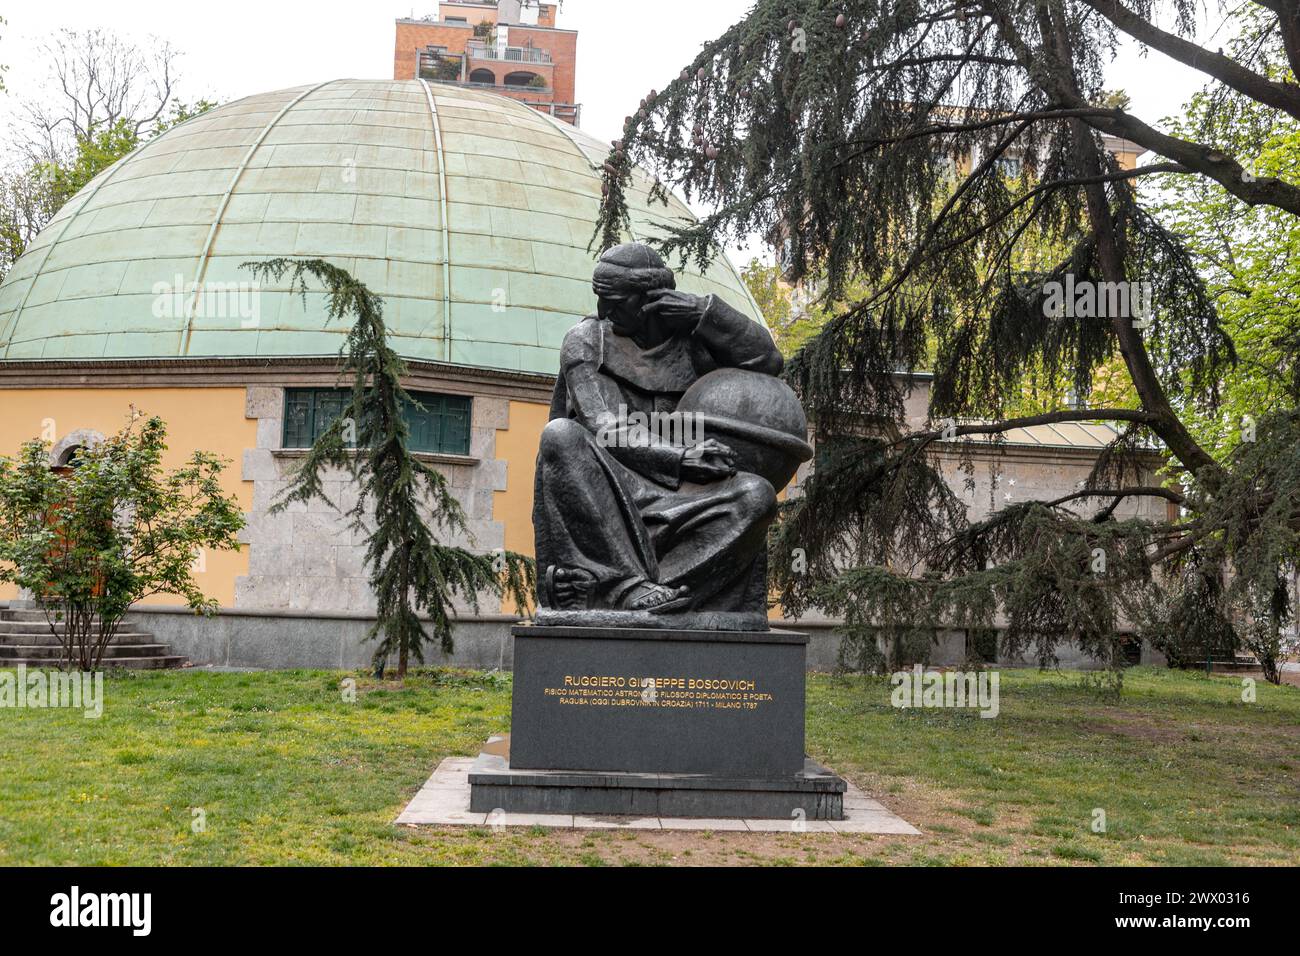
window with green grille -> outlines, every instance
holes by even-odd
[[[468,455],[470,439],[470,397],[411,391],[412,402],[403,411],[409,431],[409,448],[417,452]],[[348,390],[327,388],[291,388],[285,390],[285,409],[283,433],[283,448],[309,448],[341,413],[348,400]]]
[[[422,392],[411,392],[416,404],[407,405],[404,414],[410,433],[411,450],[449,454],[468,455],[470,447],[470,409],[471,401],[468,397]]]

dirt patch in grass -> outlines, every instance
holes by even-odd
[[[484,830],[447,827],[422,828],[407,838],[412,843],[467,843],[479,852],[492,844],[503,849],[526,840],[520,851],[531,860],[578,865],[660,866],[793,865],[863,865],[887,861],[880,856],[889,841],[908,839],[883,835],[818,833],[764,833],[725,831],[569,830],[533,828],[507,828],[499,834]]]
[[[1108,715],[1102,720],[1080,723],[1080,729],[1088,733],[1117,735],[1133,739],[1162,743],[1181,743],[1187,739],[1186,731],[1174,725],[1148,717],[1140,717],[1130,714],[1117,713]]]

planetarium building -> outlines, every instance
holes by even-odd
[[[172,465],[199,447],[232,460],[226,482],[248,512],[241,551],[199,555],[198,583],[223,606],[216,620],[196,620],[175,599],[153,598],[132,622],[198,663],[261,666],[360,666],[371,657],[363,638],[373,605],[362,560],[363,543],[325,502],[270,515],[269,508],[303,453],[341,405],[337,355],[347,327],[326,317],[323,296],[255,282],[243,262],[281,257],[322,257],[348,270],[383,298],[392,343],[409,364],[407,386],[423,403],[410,422],[413,446],[445,472],[470,521],[474,549],[531,552],[534,461],[566,331],[594,309],[591,242],[607,145],[513,100],[480,91],[425,82],[337,80],[249,97],[205,113],[155,138],[96,178],[59,212],[0,284],[0,454],[12,455],[26,439],[51,440],[55,459],[123,426],[133,407],[167,421]],[[508,665],[510,608],[483,608],[460,624],[457,659],[480,665]],[[720,259],[707,272],[679,269],[678,288],[720,296],[758,323],[763,319],[732,265]],[[653,237],[691,213],[681,203],[650,205],[648,176],[639,176],[632,200],[632,239]],[[328,491],[346,508],[351,487],[341,479]]]

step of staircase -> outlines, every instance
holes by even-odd
[[[101,661],[101,668],[105,670],[119,668],[134,670],[173,669],[189,667],[189,658],[178,655],[158,655],[154,656],[106,657]],[[29,669],[55,669],[58,665],[58,659],[42,658],[0,658],[0,669],[12,669],[22,665]]]
[[[66,627],[66,622],[60,621],[49,622],[43,616],[28,620],[12,620],[0,614],[0,630],[16,632],[31,631],[42,631],[47,630],[52,626],[61,630]],[[94,624],[91,629],[97,630],[100,625]]]
[[[7,633],[0,629],[0,647],[18,645],[47,645],[60,646],[61,638],[47,631],[43,633],[23,633],[19,634]],[[122,631],[114,635],[109,645],[150,643],[152,635],[142,632],[130,632]]]
[[[60,635],[65,633],[64,624],[56,622],[53,633],[44,611],[39,608],[0,608],[0,668],[13,668],[21,664],[33,668],[48,668],[59,666],[63,653]],[[104,650],[102,664],[103,668],[156,669],[177,668],[189,666],[188,658],[170,653],[170,645],[154,641],[151,634],[137,629],[125,628],[116,633]],[[91,633],[98,636],[100,628],[94,627]]]
[[[0,645],[0,661],[19,658],[28,659],[56,660],[62,657],[63,649],[58,644],[42,644],[40,645]],[[133,657],[165,656],[170,645],[153,643],[135,643],[131,644],[110,644],[104,648],[104,661],[114,658]]]
[[[67,629],[65,624],[58,622],[51,625],[43,621],[39,622],[17,622],[0,619],[0,634],[20,635],[65,633]],[[99,634],[101,629],[97,624],[90,628],[90,634]],[[124,630],[127,625],[119,625],[119,630]]]
[[[46,613],[38,608],[5,608],[0,610],[0,621],[31,622],[46,623]]]

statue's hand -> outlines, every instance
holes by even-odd
[[[707,298],[672,289],[655,289],[646,294],[647,301],[641,310],[648,316],[659,320],[669,331],[676,333],[694,330],[705,313],[708,303]]]
[[[735,475],[735,453],[726,445],[713,439],[707,439],[687,448],[683,455],[681,470],[682,477],[691,481],[705,483],[719,480]]]

